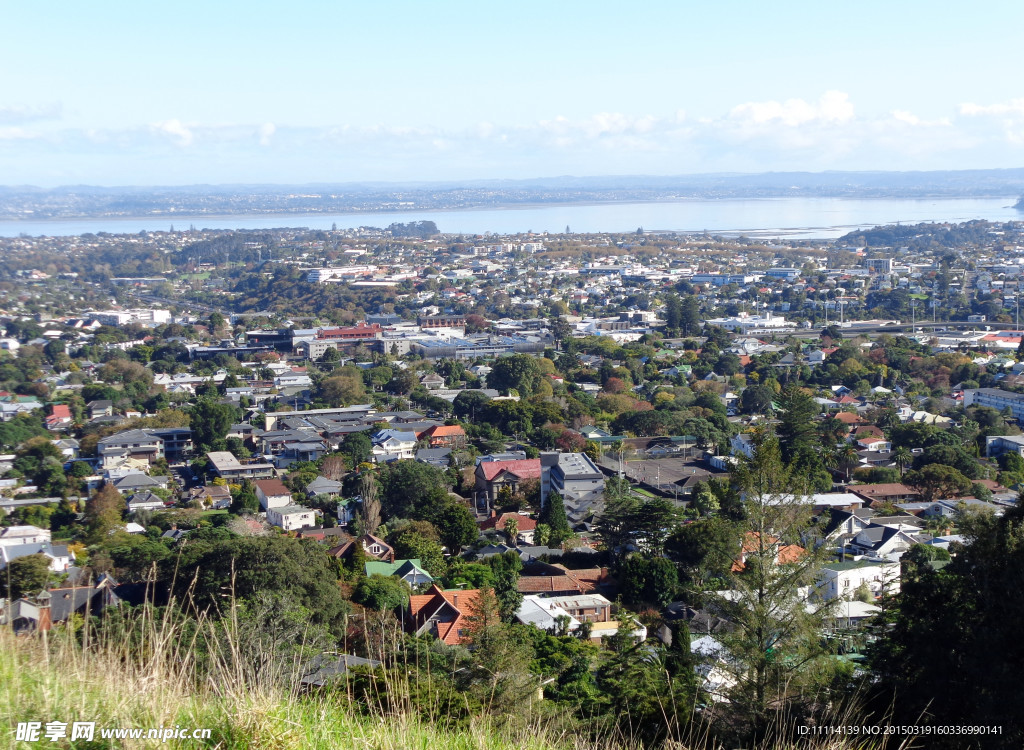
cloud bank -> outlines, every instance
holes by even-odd
[[[946,169],[1020,166],[1024,158],[1024,99],[950,105],[942,116],[929,118],[902,108],[881,114],[862,114],[846,92],[829,89],[813,100],[793,99],[742,102],[715,116],[694,115],[682,107],[665,114],[601,111],[580,119],[559,115],[518,123],[500,123],[470,115],[458,127],[442,128],[390,123],[340,123],[322,129],[287,123],[284,115],[262,123],[201,123],[174,118],[115,129],[94,130],[65,126],[59,105],[0,107],[0,171],[8,183],[58,184],[62,182],[124,183],[261,181],[270,182],[393,179],[439,179],[547,176],[559,174],[678,174],[688,172],[859,169]]]

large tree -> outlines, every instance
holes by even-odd
[[[904,477],[904,483],[918,492],[923,502],[931,502],[937,499],[945,499],[965,496],[971,493],[972,487],[971,481],[955,468],[939,464],[929,464],[918,470],[908,472]]]
[[[815,580],[827,550],[823,547],[817,550],[800,547],[801,539],[812,530],[812,507],[806,496],[806,479],[795,475],[783,462],[777,439],[770,433],[755,434],[753,458],[743,458],[735,468],[733,479],[745,495],[746,519],[741,526],[743,533],[743,556],[726,574],[728,596],[709,595],[720,612],[734,624],[734,630],[718,637],[729,656],[721,665],[732,681],[724,690],[730,706],[729,722],[740,722],[751,736],[762,736],[769,730],[780,707],[791,706],[797,712],[814,708],[803,698],[820,685],[818,678],[828,679],[833,662],[820,635],[829,606],[809,600],[804,592]]]
[[[18,558],[10,562],[4,575],[0,575],[0,585],[9,599],[14,600],[25,596],[37,594],[46,587],[50,577],[50,560],[44,554],[34,554]]]
[[[487,377],[487,383],[489,387],[501,391],[516,390],[521,397],[525,398],[531,395],[536,391],[543,376],[536,357],[526,354],[514,354],[498,358],[493,364],[491,373]]]
[[[811,396],[795,384],[790,384],[784,388],[778,399],[780,410],[778,417],[780,421],[776,429],[782,457],[786,463],[792,462],[795,457],[817,445],[815,422],[819,409]]]
[[[220,447],[230,427],[240,419],[240,414],[236,407],[206,399],[201,399],[189,410],[193,441],[200,450],[208,451]]]
[[[1024,745],[1024,693],[1020,680],[1020,665],[1024,663],[1024,640],[1020,636],[1020,624],[1024,617],[1024,599],[1020,594],[1024,579],[1024,512],[1018,504],[1000,518],[988,513],[964,516],[959,526],[969,542],[957,550],[950,563],[935,563],[925,551],[913,548],[902,558],[901,592],[883,603],[883,616],[873,629],[877,639],[868,653],[873,678],[870,684],[880,710],[894,712],[893,724],[909,723],[948,726],[999,726],[1001,734],[979,742],[978,747],[1018,748]],[[964,747],[964,737],[929,734],[929,746],[947,750]]]

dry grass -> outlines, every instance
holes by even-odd
[[[353,711],[343,691],[311,696],[296,695],[297,664],[254,672],[245,667],[229,624],[227,642],[200,671],[193,656],[199,646],[209,651],[215,629],[202,622],[197,635],[186,639],[165,613],[162,619],[146,619],[142,626],[144,647],[82,630],[75,634],[57,628],[45,643],[38,636],[16,637],[6,628],[0,628],[0,730],[13,748],[16,723],[27,721],[97,721],[97,727],[149,728],[174,726],[211,729],[209,740],[172,740],[164,746],[270,750],[310,748],[333,748],[359,750],[607,750],[630,747],[631,743],[616,737],[598,743],[557,728],[556,723],[539,720],[502,731],[482,719],[461,730],[446,731],[409,713],[362,715]],[[881,745],[836,737],[822,737],[791,746],[816,750],[881,749]],[[159,740],[99,740],[93,742],[63,746],[81,748],[157,747]],[[715,743],[704,734],[685,742],[667,742],[666,750],[719,750]],[[20,745],[24,747],[60,746],[45,742]],[[401,691],[405,685],[393,684],[386,689]]]

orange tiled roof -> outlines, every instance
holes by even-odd
[[[541,468],[540,459],[514,459],[516,460],[484,462],[480,464],[484,478],[488,481],[492,480],[502,472],[507,471],[521,478],[539,478],[541,474]]]
[[[506,522],[510,519],[515,520],[519,532],[536,530],[537,523],[534,519],[514,513],[504,513],[499,516],[486,519],[478,524],[481,530],[493,529],[504,530]]]
[[[461,436],[466,435],[462,427],[458,425],[437,425],[427,430],[426,434],[432,437]]]

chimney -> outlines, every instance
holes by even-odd
[[[453,606],[458,607],[458,594],[456,593],[457,594],[453,594]]]
[[[50,631],[52,627],[51,604],[51,596],[49,592],[45,590],[35,597],[39,610],[39,617],[37,627],[38,632],[43,633]]]

